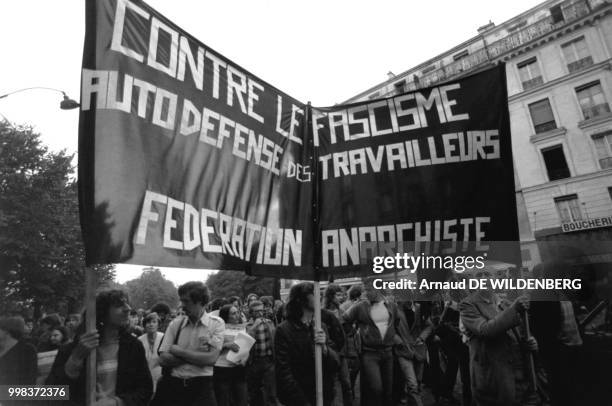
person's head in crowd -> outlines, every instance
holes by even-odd
[[[231,304],[225,304],[219,311],[219,316],[223,319],[225,323],[230,324],[240,324],[240,316],[239,311],[237,307]]]
[[[350,300],[354,302],[360,300],[363,294],[363,285],[359,284],[355,284],[349,288],[348,295]]]
[[[228,298],[228,303],[231,304],[239,309],[241,308],[242,304],[240,297],[236,296],[232,296]]]
[[[303,317],[305,309],[314,311],[314,285],[310,282],[301,282],[291,287],[288,300],[285,306],[285,314],[287,319],[295,322],[299,321]]]
[[[251,319],[255,320],[261,318],[265,317],[265,312],[263,303],[259,300],[252,300],[249,304],[249,312]]]
[[[136,310],[132,309],[129,313],[129,323],[130,327],[135,327],[139,325],[139,318],[138,313]]]
[[[222,298],[216,298],[212,300],[209,305],[209,311],[213,311],[218,310],[227,303],[226,299]]]
[[[144,309],[143,308],[139,308],[137,309],[137,313],[138,315],[140,320],[142,320],[146,313]]]
[[[273,319],[273,308],[274,300],[272,296],[262,296],[261,295],[260,300],[264,306],[264,313],[265,317],[269,319]]]
[[[131,309],[129,305],[129,300],[126,292],[116,289],[100,291],[96,296],[96,329],[102,338],[108,332],[118,331],[121,334],[127,333],[129,325],[129,313]],[[77,336],[85,332],[86,323],[82,322],[77,331]],[[83,320],[87,317],[85,313]]]
[[[53,347],[58,347],[64,344],[69,341],[67,330],[64,326],[59,326],[52,328],[49,338],[49,342]]]
[[[28,318],[24,320],[25,324],[24,325],[24,336],[28,336],[27,337],[31,336],[32,333],[34,328],[34,320],[30,318]]]
[[[171,311],[169,305],[165,304],[167,303],[159,302],[161,303],[157,303],[151,307],[150,312],[154,312],[158,314],[159,317],[162,322],[166,320],[166,319],[169,315]]]
[[[377,278],[374,276],[370,276],[364,279],[364,288],[366,299],[372,303],[384,301],[385,299],[384,295],[384,291],[374,288],[374,282]]]
[[[179,286],[178,293],[182,308],[186,316],[193,320],[197,320],[201,315],[210,299],[209,290],[203,282],[197,281],[191,281]]]
[[[330,283],[327,287],[325,291],[324,300],[324,307],[328,309],[337,309],[339,306],[344,295],[342,287],[339,285],[334,283]]]
[[[259,300],[259,296],[258,295],[254,293],[249,293],[251,294],[247,295],[246,302],[248,308],[250,308],[250,305],[253,300]]]
[[[154,312],[149,312],[151,313],[146,314],[143,319],[143,323],[145,331],[146,334],[155,336],[154,335],[158,332],[159,322],[160,320],[158,314]]]
[[[25,325],[24,319],[19,316],[14,316],[10,317],[0,317],[0,349],[6,348],[7,345],[11,342],[15,342],[21,340],[24,335]]]
[[[46,316],[41,319],[39,324],[42,331],[45,332],[50,332],[51,329],[57,326],[61,325],[61,320],[58,314],[53,313],[53,314],[46,315]]]
[[[77,313],[72,313],[67,316],[65,323],[65,327],[69,330],[75,331],[74,330],[80,325],[81,321],[81,315]]]

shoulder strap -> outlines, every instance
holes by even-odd
[[[173,344],[176,345],[178,342],[179,337],[182,330],[184,326],[185,322],[186,316],[184,316],[179,325],[179,328],[175,337]],[[159,350],[163,342],[164,336],[160,341],[160,342],[157,349],[157,353],[159,354]]]

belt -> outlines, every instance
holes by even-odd
[[[393,348],[392,346],[380,347],[376,348],[372,347],[362,346],[362,351],[375,352],[391,352]]]
[[[208,379],[212,378],[212,376],[203,376],[188,378],[180,378],[172,376],[168,377],[176,383],[180,383],[183,387],[187,387],[196,384],[200,385],[206,381]]]

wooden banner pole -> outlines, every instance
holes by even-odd
[[[320,265],[321,261],[320,250],[320,237],[319,208],[318,204],[319,194],[318,156],[312,132],[312,107],[310,101],[306,104],[305,125],[304,133],[310,148],[310,159],[312,174],[313,189],[312,198],[312,217],[314,256],[313,266],[314,268],[314,324],[315,331],[321,330],[321,299],[320,288],[321,272]],[[323,349],[321,345],[315,345],[315,370],[316,392],[316,406],[323,406],[323,382],[322,351]]]
[[[86,332],[90,332],[96,330],[96,303],[95,299],[96,283],[96,278],[95,271],[90,267],[85,268],[86,276],[85,306],[86,312]],[[86,406],[92,406],[96,403],[96,351],[92,351],[87,359],[86,366]]]
[[[323,379],[322,356],[322,345],[315,345],[315,362],[316,384],[316,406],[323,406]],[[315,331],[319,331],[321,328],[321,302],[320,285],[319,281],[314,281],[314,315]]]

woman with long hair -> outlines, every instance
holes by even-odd
[[[276,377],[278,398],[285,405],[299,406],[312,405],[316,404],[315,362],[314,355],[315,345],[321,345],[323,356],[323,404],[327,406],[332,404],[334,397],[334,379],[339,367],[337,350],[342,348],[344,338],[340,324],[330,312],[322,311],[321,330],[314,330],[314,288],[312,283],[304,282],[295,285],[291,288],[288,301],[286,305],[286,319],[278,326],[274,340]],[[333,331],[339,329],[339,336]]]
[[[127,295],[121,290],[109,290],[98,293],[96,297],[96,330],[85,333],[85,320],[79,328],[74,342],[65,346],[60,349],[46,383],[52,385],[69,385],[71,401],[75,404],[84,404],[86,399],[85,370],[86,359],[92,351],[96,351],[97,372],[96,377],[96,406],[105,406],[127,404],[136,406],[147,405],[152,395],[152,381],[142,344],[127,331],[130,308]]]
[[[239,332],[246,333],[245,325],[241,323],[239,308],[231,304],[226,304],[219,309],[219,316],[225,321],[224,340],[222,350],[215,364],[214,369],[213,380],[216,398],[218,406],[247,406],[247,390],[246,371],[244,365],[238,365],[226,359],[230,351],[238,352],[240,348],[234,341],[236,336]]]

